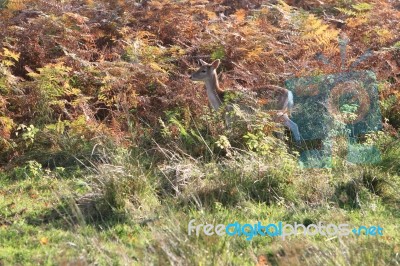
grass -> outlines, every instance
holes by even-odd
[[[268,265],[400,265],[399,205],[400,199],[397,193],[400,179],[394,170],[387,171],[387,160],[393,157],[393,148],[381,165],[352,165],[338,159],[332,169],[304,169],[299,167],[295,156],[286,153],[284,158],[271,155],[263,156],[250,152],[238,152],[231,157],[221,157],[205,161],[187,156],[173,156],[162,163],[141,165],[139,156],[126,150],[118,149],[109,157],[114,159],[82,169],[45,169],[39,164],[32,161],[9,172],[0,174],[0,264],[9,265],[174,265],[254,265],[263,260]],[[383,236],[350,235],[344,237],[304,236],[300,235],[290,236],[285,239],[256,236],[249,242],[242,236],[224,236],[188,235],[188,224],[194,218],[197,224],[228,224],[237,221],[242,224],[260,221],[264,224],[279,222],[308,224],[321,222],[337,224],[346,223],[352,226],[379,226],[385,229]]]

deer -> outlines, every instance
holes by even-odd
[[[262,110],[277,111],[273,113],[273,120],[284,125],[291,131],[294,138],[298,144],[300,141],[300,133],[297,124],[289,118],[289,114],[292,109],[294,104],[293,97],[293,93],[285,88],[273,85],[267,85],[252,90],[261,103]],[[209,103],[213,110],[218,111],[224,103],[224,96],[226,91],[220,88],[217,73],[217,69],[221,63],[219,59],[215,60],[211,63],[207,63],[200,59],[201,67],[189,76],[192,81],[200,81],[205,83],[205,87]],[[230,118],[225,120],[228,127],[231,122]],[[234,109],[228,104],[226,109],[229,110]]]

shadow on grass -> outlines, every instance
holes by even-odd
[[[400,140],[397,140],[388,147],[382,155],[381,161],[378,165],[385,171],[393,173],[397,175],[400,175]]]
[[[34,226],[49,225],[59,229],[68,230],[80,225],[90,225],[99,230],[103,229],[106,227],[111,227],[117,224],[123,223],[127,221],[126,215],[121,211],[119,211],[110,206],[107,202],[93,198],[95,199],[86,199],[86,202],[78,202],[70,200],[64,202],[58,205],[57,207],[48,209],[41,213],[32,214],[25,217],[27,223]]]
[[[213,208],[216,202],[220,203],[225,206],[234,207],[239,203],[244,201],[248,201],[271,204],[275,203],[283,199],[290,201],[295,201],[296,197],[291,186],[287,184],[282,184],[279,179],[272,176],[264,176],[256,179],[251,178],[247,178],[243,180],[233,180],[229,182],[220,182],[218,181],[212,184],[209,184],[201,188],[192,187],[183,192],[167,189],[162,193],[161,197],[167,198],[174,192],[176,193],[179,204],[183,207],[188,206],[188,204],[203,208]]]
[[[337,202],[340,208],[358,209],[363,205],[369,204],[373,196],[377,196],[381,199],[383,204],[388,208],[395,217],[400,217],[400,212],[398,206],[400,206],[400,198],[397,192],[397,184],[398,180],[390,179],[379,171],[371,170],[373,171],[367,170],[363,172],[362,177],[345,182],[340,183],[336,188],[333,196],[332,201]]]

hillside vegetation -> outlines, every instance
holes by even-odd
[[[400,5],[397,1],[383,0],[266,1],[258,0],[96,0],[0,0],[0,265],[400,265],[400,70]],[[372,145],[380,152],[379,161],[372,164],[355,164],[346,160],[347,144],[345,134],[336,134],[332,164],[324,168],[308,168],[299,163],[300,153],[322,146],[321,140],[310,140],[300,145],[293,142],[290,133],[261,111],[248,116],[238,112],[235,126],[227,129],[221,112],[211,111],[203,85],[190,80],[189,75],[198,68],[200,59],[209,62],[220,58],[219,74],[221,87],[234,93],[268,84],[283,86],[288,79],[334,74],[354,70],[370,70],[376,74],[383,128],[359,137],[358,143]],[[188,235],[188,224],[193,218],[197,224],[262,223],[301,223],[306,225],[324,223],[378,226],[384,228],[383,236],[353,235],[338,237],[294,235],[287,238],[255,236],[250,242],[244,236]]]

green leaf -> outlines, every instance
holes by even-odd
[[[353,6],[351,7],[359,12],[364,12],[369,11],[373,9],[373,5],[372,5],[368,3],[360,3],[352,5]]]

